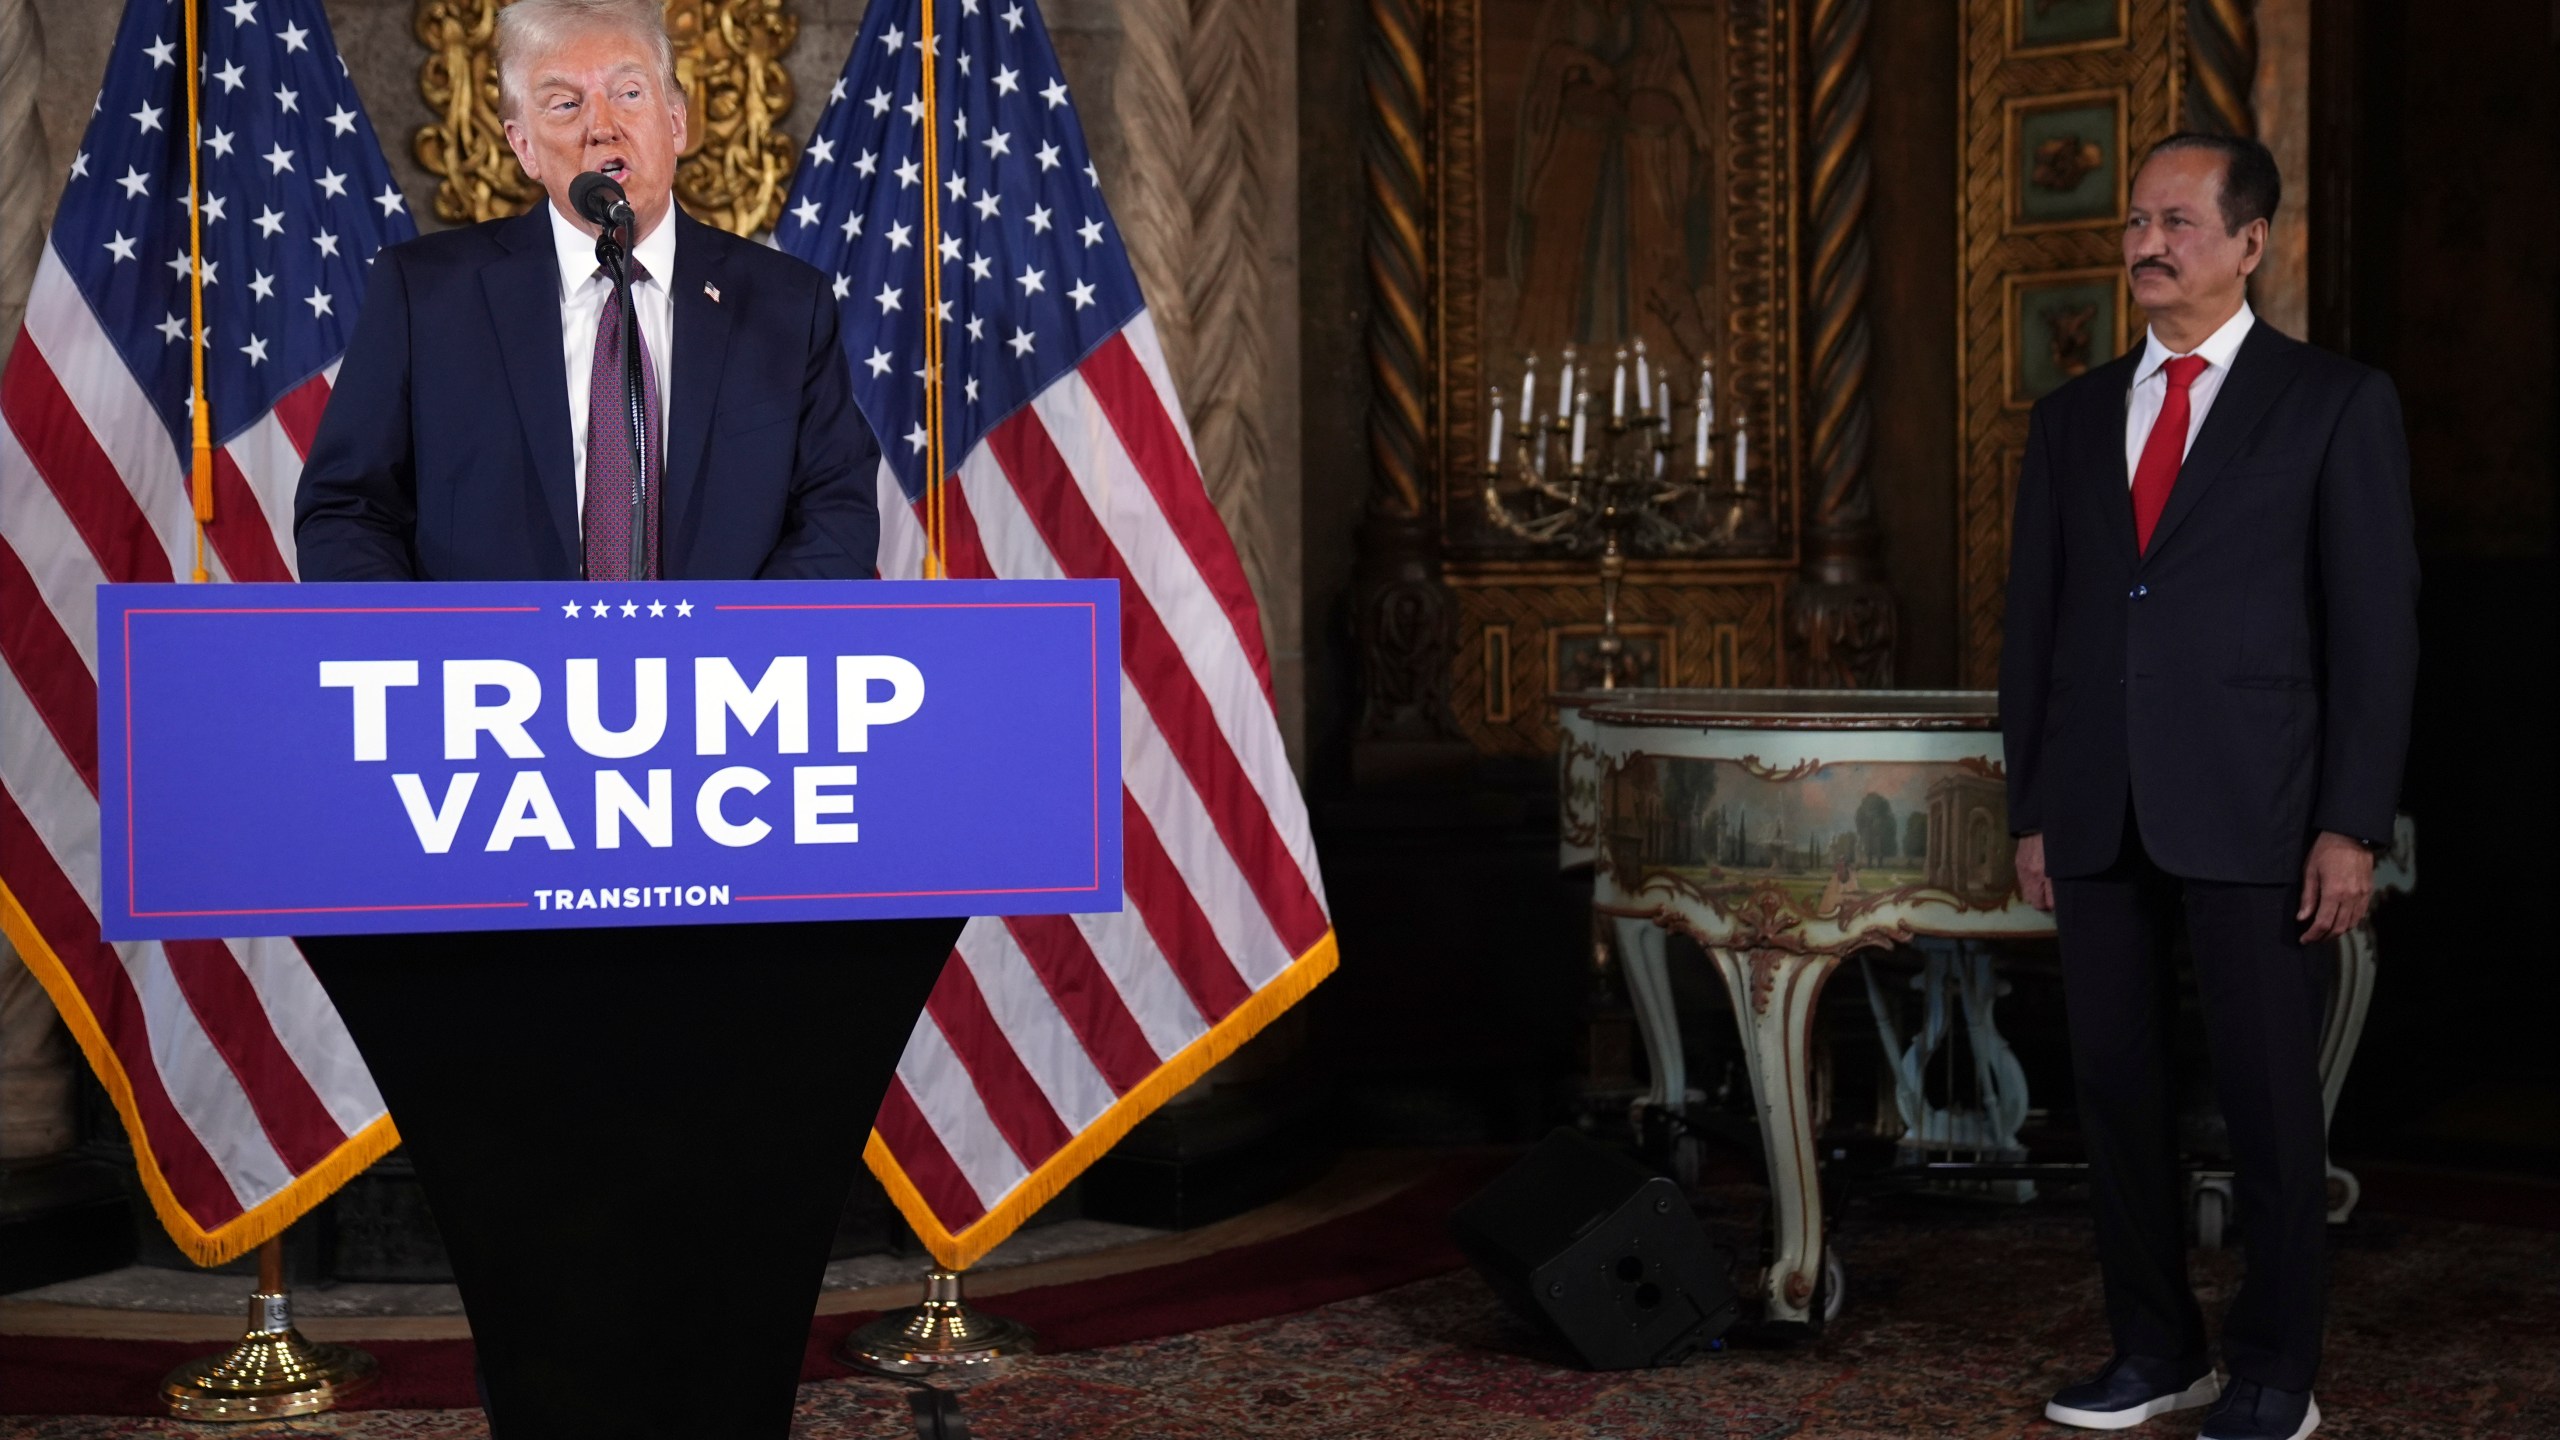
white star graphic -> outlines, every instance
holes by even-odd
[[[333,315],[333,297],[315,285],[313,293],[302,301],[312,307],[315,320],[324,315]]]
[[[70,171],[70,175],[72,179],[86,178],[88,171],[88,153],[84,150],[75,154],[75,158]]]
[[[235,92],[242,87],[245,79],[245,69],[234,60],[212,76],[223,84],[226,94]]]
[[[996,219],[1000,212],[1000,196],[992,190],[984,190],[974,205],[981,219]]]
[[[876,174],[878,156],[874,151],[867,149],[852,163],[862,176],[868,178]]]
[[[1040,92],[1048,107],[1055,110],[1067,102],[1067,91],[1061,80],[1054,78]]]
[[[964,387],[964,392],[967,402],[973,404],[978,400],[978,380],[972,376],[967,378]]]
[[[1062,151],[1055,144],[1044,141],[1036,153],[1041,170],[1045,172],[1056,168]]]
[[[282,231],[284,218],[281,212],[277,212],[270,207],[262,207],[262,211],[255,219],[255,223],[260,229],[264,237],[273,238]]]
[[[232,132],[218,128],[206,141],[207,146],[218,158],[229,158],[236,140]]]
[[[904,31],[893,24],[880,38],[888,52],[893,53],[901,49],[905,41]]]
[[[871,108],[875,118],[886,115],[891,103],[890,93],[884,88],[880,88],[864,102]]]
[[[648,607],[652,618],[663,617],[667,608],[663,602],[653,601]]]
[[[977,280],[985,280],[991,278],[992,270],[991,258],[981,254],[971,256],[969,266],[971,277]]]
[[[1001,67],[992,79],[998,95],[1011,95],[1019,89],[1019,72],[1010,67]]]
[[[972,72],[972,57],[969,52],[963,51],[956,58],[957,67],[963,76],[969,76]]]
[[[895,169],[895,173],[900,182],[902,188],[911,188],[918,184],[920,169],[914,158],[910,158]]]
[[[949,322],[952,317],[953,302],[947,299],[936,302],[936,318],[943,322]]]
[[[891,364],[889,354],[877,346],[865,362],[873,378],[884,376],[889,372]]]
[[[938,247],[941,260],[946,263],[958,260],[961,243],[958,238],[946,233],[941,239]]]
[[[322,232],[314,236],[314,242],[323,254],[333,258],[339,257],[337,246],[338,240],[334,233]]]
[[[316,182],[325,193],[335,198],[346,198],[345,184],[347,177],[333,170],[324,172]]]
[[[592,604],[591,611],[592,615],[600,618],[606,615],[609,609],[605,602],[599,601]]]
[[[929,433],[920,423],[915,425],[905,438],[916,453],[921,453],[929,442]]]
[[[252,336],[248,344],[240,348],[240,352],[248,357],[248,361],[253,367],[266,359],[266,342],[260,337]]]
[[[353,134],[357,117],[356,113],[341,105],[325,118],[336,134],[343,136]]]
[[[620,607],[621,615],[626,618],[633,618],[637,616],[639,608],[636,602],[626,601]]]
[[[675,608],[678,617],[689,617],[693,608],[689,601],[680,601]]]
[[[898,288],[884,285],[879,295],[874,298],[884,314],[899,309],[901,292]]]
[[[287,88],[279,88],[275,93],[275,101],[281,111],[289,113],[297,112],[298,92]]]
[[[962,0],[962,15],[967,16],[973,16],[978,13],[979,5],[978,0]]]
[[[272,277],[262,272],[257,272],[253,277],[250,288],[255,296],[260,300],[273,299],[274,282]]]
[[[1094,303],[1095,286],[1089,282],[1078,282],[1069,292],[1078,311]]]
[[[1028,355],[1034,348],[1034,337],[1028,331],[1018,327],[1008,342],[1012,347],[1016,359]]]
[[[912,228],[902,222],[893,224],[886,237],[892,252],[911,247]]]
[[[902,109],[911,122],[921,124],[925,112],[920,93],[910,99]]]
[[[308,31],[290,22],[287,28],[277,33],[283,42],[288,53],[304,51]]]
[[[283,148],[279,142],[263,157],[272,167],[271,174],[280,174],[293,168],[293,153]]]
[[[256,11],[254,0],[237,0],[227,8],[236,25],[246,25],[254,22]]]
[[[1044,288],[1044,272],[1027,266],[1022,274],[1015,279],[1021,285],[1025,296],[1042,292]]]
[[[975,315],[966,323],[966,329],[969,339],[976,342],[983,338],[983,317]]]
[[[814,167],[831,163],[834,157],[834,140],[822,136],[813,139],[808,151],[810,164]]]
[[[845,239],[850,240],[862,235],[863,217],[858,213],[849,213],[841,229]]]
[[[127,238],[118,230],[112,240],[102,246],[119,262],[136,260],[135,240]]]
[[[1009,155],[1010,133],[999,131],[991,134],[982,142],[989,154],[991,159]]]
[[[964,175],[955,171],[944,186],[955,203],[964,201],[966,197],[966,181]]]
[[[820,206],[814,197],[804,197],[803,201],[792,209],[793,216],[802,227],[816,223],[820,215]]]
[[[190,270],[189,254],[182,248],[167,263],[174,275],[182,279],[188,275]]]
[[[1077,231],[1084,244],[1088,248],[1099,243],[1103,237],[1103,225],[1097,220],[1089,218]]]
[[[830,90],[829,100],[830,106],[844,101],[847,94],[844,77],[838,76]]]
[[[968,119],[965,112],[956,112],[953,120],[956,137],[966,140],[968,132]]]
[[[564,615],[569,618],[577,618],[580,613],[581,607],[576,601],[564,603]]]
[[[850,277],[840,272],[833,275],[832,283],[832,298],[838,301],[843,301],[849,297],[850,289]]]
[[[129,117],[138,123],[144,134],[159,130],[163,109],[146,104]]]
[[[145,50],[152,60],[154,69],[172,66],[174,62],[174,43],[164,37]]]
[[[385,218],[405,210],[405,200],[396,186],[387,183],[383,192],[372,199],[381,208]]]
[[[216,223],[224,219],[226,202],[222,196],[207,196],[203,204],[203,217],[206,224]]]
[[[1052,228],[1051,211],[1045,207],[1038,207],[1027,217],[1034,233],[1045,234]]]
[[[1010,31],[1019,31],[1023,25],[1023,12],[1019,3],[1009,6],[1001,15]]]

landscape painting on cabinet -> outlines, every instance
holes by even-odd
[[[1880,906],[1927,893],[1951,897],[1964,909],[2000,909],[2015,895],[2014,848],[2006,820],[2004,779],[1995,765],[1901,762],[1807,763],[1782,771],[1745,760],[1636,755],[1604,779],[1603,856],[1622,890],[1633,893],[1647,878],[1666,874],[1719,910],[1779,890],[1794,914],[1844,922]]]

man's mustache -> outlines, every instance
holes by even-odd
[[[2173,266],[2164,261],[2155,259],[2146,259],[2134,263],[2130,270],[2137,272],[2147,269],[2155,270],[2165,275],[2174,277],[2177,272]]]

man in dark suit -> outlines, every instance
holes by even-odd
[[[2272,156],[2253,140],[2184,135],[2155,148],[2134,183],[2123,247],[2134,297],[2151,319],[2144,346],[2063,386],[2034,407],[2014,523],[2000,694],[2019,880],[2029,902],[2057,911],[2070,1031],[2115,1358],[2048,1404],[2055,1421],[2118,1429],[2166,1411],[2219,1402],[2202,1430],[2208,1440],[2300,1440],[2320,1418],[2312,1397],[2325,1309],[2325,1123],[2317,1063],[2330,941],[2363,920],[2376,847],[2391,834],[2414,693],[2417,571],[2399,402],[2386,376],[2277,334],[2246,306],[2245,281],[2263,256],[2280,186]],[[2169,1073],[2169,937],[2183,921],[2193,953],[2219,1100],[2235,1153],[2248,1275],[2221,1332],[2228,1387],[2217,1377],[2185,1269],[2184,1202]]]
[[[466,1303],[495,1440],[777,1439],[788,1432],[814,1300],[866,1137],[898,1056],[962,922],[931,921],[311,938],[302,945],[371,1067],[425,1190]],[[691,221],[672,206],[672,180],[688,122],[657,0],[521,0],[499,14],[497,52],[508,139],[550,201],[529,215],[423,237],[378,256],[359,326],[301,479],[295,525],[306,580],[866,578],[874,570],[876,443],[855,408],[828,284],[801,261]],[[634,297],[643,344],[646,462],[636,458],[620,365],[622,318],[566,193],[582,170],[618,179],[636,211]],[[638,551],[631,543],[635,493],[657,497]]]

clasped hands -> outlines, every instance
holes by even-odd
[[[2298,941],[2306,946],[2332,939],[2362,924],[2371,906],[2375,857],[2366,845],[2348,836],[2324,831],[2317,836],[2304,865],[2301,898],[2295,919],[2311,922]],[[2028,834],[2018,839],[2015,862],[2021,895],[2034,908],[2045,911],[2054,909],[2053,884],[2046,871],[2042,834]]]

